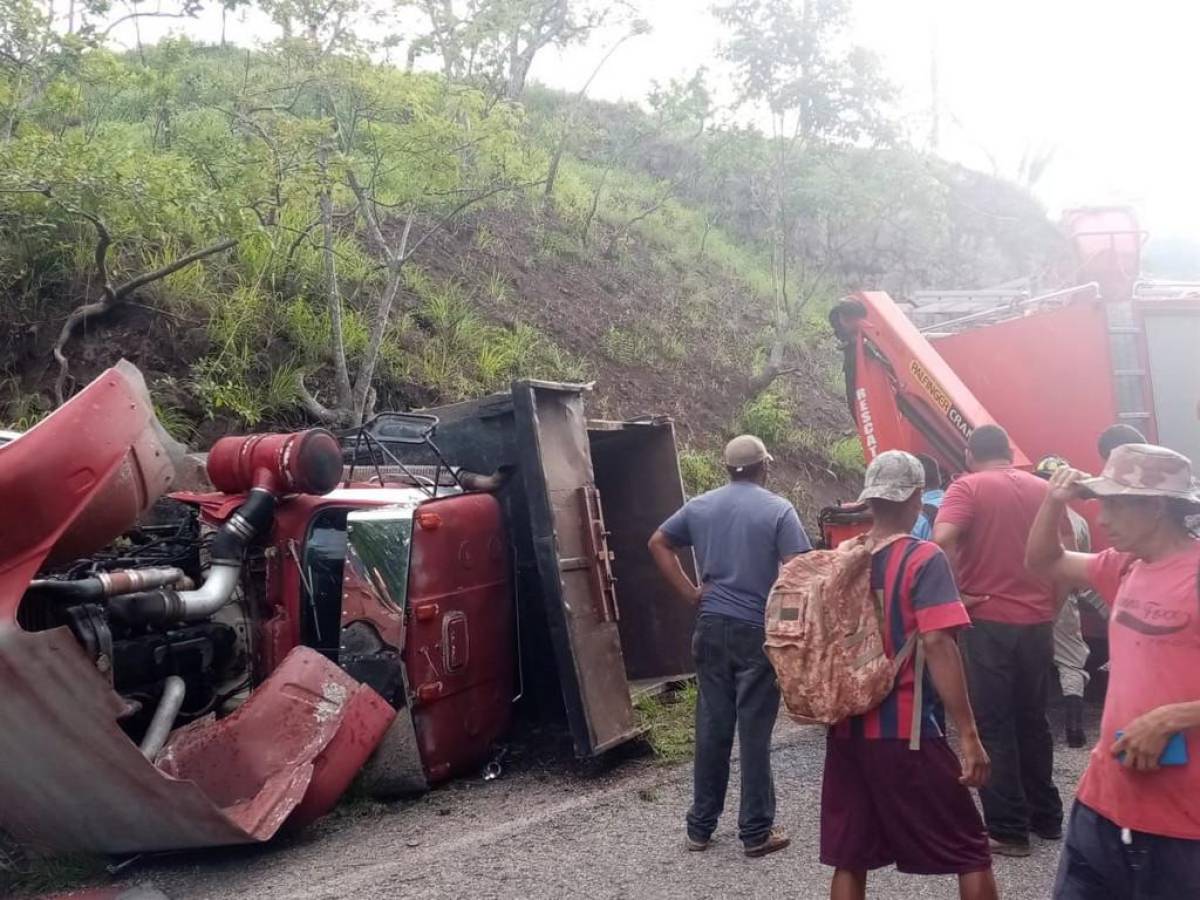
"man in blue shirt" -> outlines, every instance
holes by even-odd
[[[942,485],[942,477],[939,465],[935,459],[925,454],[918,454],[917,458],[921,463],[924,470],[925,484],[922,500],[921,512],[911,533],[913,537],[923,540],[931,540],[934,521],[945,495]]]
[[[745,434],[730,441],[723,454],[730,484],[695,498],[663,523],[650,540],[649,548],[658,568],[674,590],[700,607],[692,643],[699,692],[696,721],[693,805],[687,816],[687,849],[706,851],[724,806],[735,727],[739,738],[742,780],[738,828],[746,856],[757,857],[785,848],[790,842],[783,830],[774,828],[775,798],[770,759],[770,742],[780,700],[775,674],[763,650],[765,605],[782,563],[812,548],[792,503],[764,488],[772,459],[761,439]],[[696,553],[702,585],[693,585],[679,564],[677,550],[690,546]]]

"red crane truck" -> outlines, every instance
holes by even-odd
[[[1033,294],[1014,290],[924,292],[902,305],[882,292],[862,292],[836,305],[830,319],[843,347],[848,400],[867,460],[883,450],[897,448],[934,455],[948,473],[962,472],[965,441],[980,424],[998,423],[1008,431],[1021,466],[1050,454],[1063,455],[1079,468],[1097,472],[1102,465],[1095,445],[1100,432],[1115,422],[1128,422],[1154,441],[1200,460],[1200,283],[1156,282],[1140,277],[1143,234],[1129,209],[1098,208],[1069,211],[1062,227],[1073,251],[1067,286]]]
[[[1150,439],[1200,461],[1200,283],[1157,282],[1140,277],[1144,237],[1130,209],[1089,207],[1065,215],[1062,229],[1072,250],[1071,261],[1059,278],[1068,285],[1044,292],[1013,290],[922,292],[902,305],[881,292],[862,292],[841,302],[831,312],[831,322],[843,348],[847,398],[867,461],[887,448],[932,454],[948,475],[963,471],[965,444],[973,429],[987,423],[1001,424],[1011,436],[1018,465],[1029,466],[1048,454],[1065,456],[1077,467],[1097,473],[1103,465],[1097,450],[1097,436],[1112,423],[1132,423]],[[821,511],[822,538],[829,547],[868,527],[866,511],[852,505]],[[1083,614],[1084,632],[1095,646],[1105,642],[1105,626],[1090,609]],[[1077,510],[1089,520],[1095,549],[1107,544],[1093,504],[1080,504]]]

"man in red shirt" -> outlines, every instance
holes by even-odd
[[[992,762],[992,778],[979,792],[994,854],[1026,857],[1030,852],[1030,831],[1048,841],[1062,837],[1062,801],[1053,781],[1053,741],[1046,713],[1048,684],[1053,662],[1053,625],[1057,611],[1057,593],[1052,583],[1029,574],[1024,565],[1024,549],[1033,521],[1049,489],[1045,481],[1014,467],[1008,435],[999,426],[981,426],[968,439],[966,458],[971,472],[950,484],[936,519],[933,538],[948,554],[973,625],[963,636],[971,698],[983,744]]]
[[[1098,741],[1078,789],[1054,893],[1059,900],[1115,900],[1139,897],[1200,898],[1200,627],[1200,543],[1189,531],[1185,521],[1200,510],[1200,503],[1187,458],[1163,447],[1132,443],[1114,449],[1100,478],[1089,478],[1073,470],[1060,470],[1051,478],[1050,490],[1028,540],[1028,567],[1071,587],[1095,589],[1112,607],[1109,629],[1111,671]],[[1101,498],[1101,522],[1114,546],[1099,554],[1066,552],[1060,544],[1056,524],[1068,502],[1080,496]]]

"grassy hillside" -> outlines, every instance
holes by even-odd
[[[757,395],[747,385],[762,368],[774,328],[771,263],[744,188],[763,139],[743,134],[731,149],[716,137],[668,127],[634,108],[592,104],[565,110],[562,96],[534,92],[523,105],[499,102],[473,89],[348,58],[315,57],[292,48],[256,53],[170,42],[132,58],[92,50],[66,60],[41,92],[27,103],[10,139],[0,142],[0,289],[5,327],[0,342],[0,423],[25,428],[52,409],[58,367],[51,352],[70,310],[103,294],[95,257],[99,221],[112,238],[106,272],[114,285],[228,236],[237,246],[146,286],[86,325],[66,343],[73,386],[125,355],[145,371],[162,419],[177,437],[202,447],[228,430],[298,426],[312,419],[298,395],[297,376],[325,403],[336,389],[335,309],[351,376],[369,352],[372,322],[393,275],[383,248],[421,243],[401,268],[374,378],[378,408],[414,408],[497,390],[518,376],[596,382],[589,409],[598,418],[667,413],[677,421],[688,487],[697,491],[722,480],[715,453],[727,435],[747,429],[763,436],[780,457],[779,484],[808,513],[846,493],[861,461],[842,399],[838,354],[823,322],[829,303],[851,288],[990,283],[1026,274],[1054,253],[1042,210],[1020,190],[906,151],[845,151],[815,159],[799,185],[798,237],[812,266],[811,290],[787,337],[794,372]],[[553,191],[543,185],[566,120],[573,128]],[[357,188],[368,195],[381,229],[375,236]],[[331,304],[330,266],[336,273],[336,306]]]

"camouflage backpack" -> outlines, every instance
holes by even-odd
[[[788,715],[801,724],[833,724],[864,713],[881,704],[893,689],[897,675],[912,654],[917,656],[911,747],[919,746],[924,656],[914,630],[893,659],[886,656],[883,638],[884,616],[882,600],[870,586],[872,553],[907,535],[898,535],[872,548],[864,535],[842,543],[837,549],[804,553],[784,565],[767,601],[765,651],[775,669]],[[910,555],[920,543],[914,539],[904,549],[897,577],[903,579]]]

